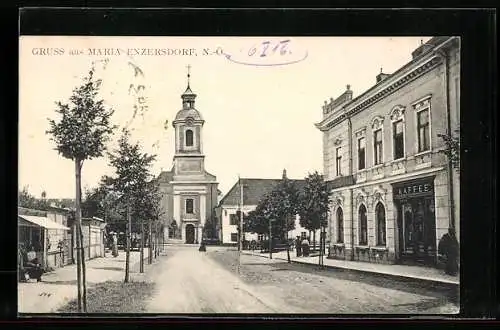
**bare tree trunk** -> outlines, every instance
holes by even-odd
[[[129,282],[129,276],[130,268],[129,270],[130,258],[131,237],[131,212],[130,201],[128,201],[127,208],[127,215],[128,223],[126,247],[126,256],[125,273],[125,277],[124,282],[127,283]]]
[[[141,237],[140,256],[140,273],[144,273],[144,235],[144,223],[142,219],[141,221]]]
[[[287,221],[285,223],[286,228],[285,229],[286,236],[287,252],[287,259],[288,263],[291,263],[290,252],[289,236],[288,227],[288,223],[289,219],[287,217]]]
[[[86,271],[85,256],[83,240],[83,233],[81,223],[79,226],[79,230],[78,230],[80,238],[81,246],[81,262],[82,280],[83,290],[82,294],[83,308],[83,312],[87,312],[87,307],[86,286]],[[89,238],[89,247],[90,245],[90,236]]]
[[[148,257],[148,263],[151,264],[152,264],[153,254],[153,248],[152,229],[152,225],[151,220],[149,220],[148,225],[148,240],[149,244]]]
[[[313,251],[315,251],[316,243],[316,230],[317,229],[313,230]]]
[[[78,312],[81,313],[82,311],[82,279],[81,258],[80,238],[78,229],[79,227],[75,220],[75,223],[73,227],[76,246],[76,250],[77,278],[77,292]]]
[[[83,245],[82,236],[80,236],[82,219],[81,218],[81,162],[79,159],[75,159],[75,171],[76,187],[75,210],[75,215],[77,243],[77,280],[79,304],[78,309],[79,312],[86,312],[86,296],[85,291],[86,287],[84,283],[85,279],[84,255],[82,255],[83,249]],[[83,294],[81,293],[83,288]]]

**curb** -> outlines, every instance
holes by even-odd
[[[338,266],[328,265],[323,265],[324,268],[329,269],[333,269],[351,272],[356,273],[360,273],[371,274],[376,276],[380,276],[396,278],[403,280],[425,282],[439,285],[457,289],[459,288],[460,284],[449,281],[422,277],[417,277],[398,274],[393,274],[389,273],[366,270],[357,269]],[[291,259],[291,263],[320,267],[317,263],[311,263],[303,261],[292,260]],[[244,252],[241,254],[244,254],[252,256],[256,256],[269,259],[268,255],[254,254]],[[273,257],[273,259],[285,261],[288,261],[287,258],[277,257]]]

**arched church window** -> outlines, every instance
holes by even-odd
[[[186,146],[193,146],[193,131],[189,129],[188,130],[187,129],[185,133],[186,141]]]

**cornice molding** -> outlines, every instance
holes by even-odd
[[[442,63],[442,57],[438,55],[435,55],[422,64],[418,66],[384,88],[369,97],[364,98],[364,100],[349,109],[349,105],[345,108],[346,110],[337,117],[333,118],[326,118],[321,122],[315,126],[322,131],[325,131],[336,125],[345,119],[353,116],[360,112],[403,87],[409,84],[409,83],[433,69]]]

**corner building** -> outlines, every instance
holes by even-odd
[[[443,151],[446,147],[444,140],[438,135],[452,133],[459,129],[460,95],[460,39],[455,37],[435,37],[419,47],[412,53],[412,60],[392,74],[380,73],[376,78],[376,84],[355,99],[349,85],[344,93],[336,99],[332,99],[323,106],[323,120],[315,126],[323,132],[324,172],[332,194],[329,224],[331,258],[379,263],[398,263],[428,265],[437,265],[437,247],[440,239],[450,228],[454,229],[459,240],[459,172],[452,167]]]
[[[206,222],[211,218],[217,203],[218,193],[216,177],[205,170],[203,148],[203,127],[205,122],[201,114],[195,107],[196,94],[194,94],[189,85],[189,73],[188,76],[188,85],[185,91],[181,96],[182,100],[182,109],[178,111],[172,125],[175,130],[175,153],[173,159],[173,166],[171,170],[162,172],[157,179],[163,196],[161,203],[163,222],[165,226],[164,238],[179,239],[188,244],[197,244],[201,242],[204,234],[203,230]]]

